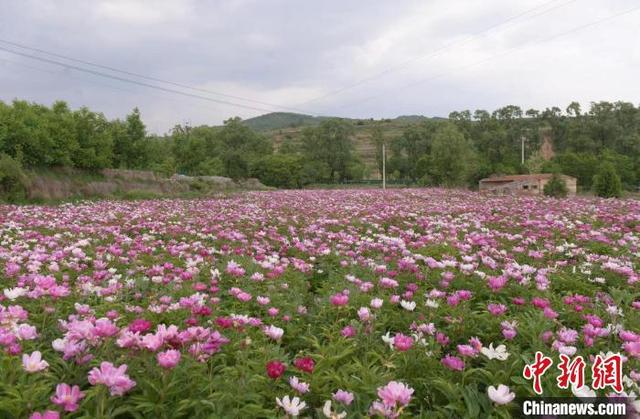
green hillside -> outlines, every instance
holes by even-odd
[[[367,169],[366,177],[372,179],[380,178],[375,161],[376,152],[374,142],[372,138],[372,131],[374,126],[378,125],[382,127],[383,133],[388,142],[392,142],[401,136],[404,130],[408,127],[430,119],[423,116],[401,116],[394,119],[375,120],[371,119],[364,119],[352,120],[355,129],[355,133],[353,137],[353,142],[355,149],[355,153],[358,157],[365,165]],[[280,147],[283,142],[287,141],[295,145],[300,144],[304,128],[316,125],[322,120],[318,118],[310,117],[307,123],[294,126],[286,125],[281,127],[261,130],[264,135],[271,139],[276,150]],[[262,117],[267,117],[274,114],[269,114]]]
[[[287,128],[293,128],[303,126],[314,126],[319,124],[326,117],[316,117],[309,115],[295,113],[279,112],[273,112],[256,117],[244,120],[243,123],[256,131],[262,131]]]

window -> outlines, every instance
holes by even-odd
[[[532,185],[532,189],[537,189],[538,187],[538,185]]]
[[[529,188],[529,185],[523,185],[523,189],[525,189],[525,190]]]

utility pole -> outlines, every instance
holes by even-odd
[[[383,140],[382,147],[382,180],[383,190],[386,190],[386,163],[385,144]]]
[[[525,153],[524,148],[525,140],[526,140],[525,136],[521,136],[521,164],[524,165],[525,161]]]

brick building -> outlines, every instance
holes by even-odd
[[[518,175],[494,176],[480,180],[479,185],[480,192],[499,194],[526,195],[543,195],[543,191],[544,185],[551,179],[552,174],[547,173],[545,174],[532,174]],[[573,177],[564,175],[560,175],[567,186],[568,192],[568,196],[575,196],[577,189],[577,180]]]

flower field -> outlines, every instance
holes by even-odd
[[[517,397],[535,396],[533,381],[522,374],[538,351],[555,361],[540,382],[545,396],[605,396],[616,392],[611,387],[593,388],[591,366],[600,354],[621,353],[623,394],[635,396],[640,378],[640,302],[638,262],[640,255],[640,202],[632,200],[555,199],[499,197],[435,189],[386,191],[286,191],[253,193],[203,200],[108,201],[50,206],[0,206],[0,417],[119,417],[123,418],[290,417],[508,417],[517,415]],[[583,357],[587,365],[584,386],[558,387],[560,356]]]

